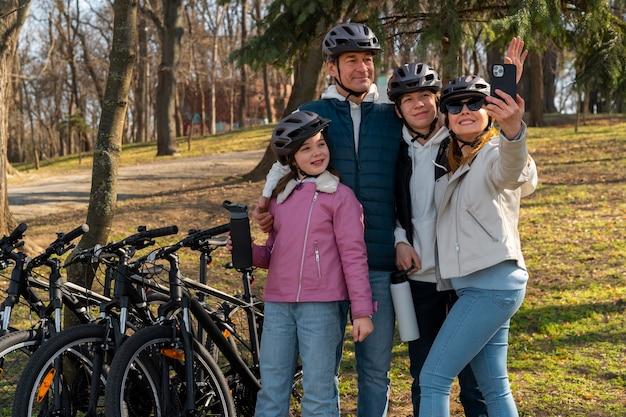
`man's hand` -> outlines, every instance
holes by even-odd
[[[257,205],[252,212],[252,216],[263,232],[268,232],[272,229],[273,225],[273,216],[268,212],[269,204],[269,200],[267,197],[261,196],[258,201]]]

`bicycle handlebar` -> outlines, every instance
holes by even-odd
[[[66,234],[59,234],[59,239],[57,240],[61,240],[64,244],[66,244],[80,236],[81,236],[89,231],[89,226],[86,224],[84,224],[80,226],[71,231]]]
[[[230,231],[230,224],[226,223],[218,226],[203,230],[197,231],[193,230],[189,232],[189,236],[179,242],[180,246],[186,247],[191,246],[200,242],[201,241]]]
[[[6,253],[11,251],[17,246],[15,246],[23,237],[24,233],[28,227],[25,223],[20,223],[12,232],[9,236],[5,236],[0,239],[0,248]]]
[[[61,255],[76,246],[70,242],[71,241],[88,232],[90,227],[86,224],[84,224],[76,228],[66,234],[62,233],[57,233],[57,239],[48,246],[45,251],[28,262],[28,268],[31,269],[45,264],[48,259],[54,254]]]
[[[113,253],[125,246],[131,246],[140,249],[152,244],[152,239],[158,237],[176,234],[178,233],[178,227],[174,225],[155,229],[147,230],[142,227],[139,228],[139,232],[125,238],[118,242],[112,242],[100,248],[102,253]]]
[[[66,262],[64,266],[65,267],[77,262],[91,263],[94,257],[98,257],[104,254],[112,254],[126,246],[131,246],[140,249],[153,244],[153,238],[176,234],[178,233],[178,227],[174,225],[155,229],[147,230],[142,226],[138,228],[138,232],[123,239],[117,242],[112,242],[102,246],[97,245],[93,247],[81,251],[73,255],[71,259]]]
[[[230,224],[224,224],[204,230],[190,230],[189,235],[178,242],[170,246],[164,247],[155,252],[146,255],[136,260],[135,263],[140,264],[151,257],[154,259],[162,259],[175,252],[182,247],[188,247],[194,249],[198,249],[203,243],[205,241],[215,236],[228,232],[230,229]]]

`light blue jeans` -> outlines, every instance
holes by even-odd
[[[489,417],[517,417],[518,413],[509,385],[507,365],[508,336],[510,319],[520,306],[525,296],[525,288],[514,290],[488,290],[476,288],[461,288],[456,290],[459,298],[452,308],[434,342],[420,374],[421,399],[419,413],[420,417],[442,417],[449,416],[449,404],[450,388],[454,379],[465,366],[470,363],[480,389],[486,401]]]
[[[336,360],[337,352],[341,350],[345,330],[343,317],[346,303],[340,302],[329,302],[285,303],[265,302],[264,319],[260,355],[261,389],[258,394],[255,412],[255,417],[288,417],[292,384],[298,355],[302,358],[304,395],[301,401],[302,416],[339,417],[339,402]]]
[[[357,417],[383,417],[387,415],[390,382],[389,377],[395,325],[395,315],[392,302],[390,288],[390,272],[370,270],[369,275],[373,299],[377,304],[377,310],[373,316],[374,331],[362,342],[355,343],[355,353],[358,384]]]

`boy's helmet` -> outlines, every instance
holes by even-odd
[[[378,39],[370,28],[361,23],[342,23],[331,29],[325,37],[322,44],[322,49],[324,56],[327,61],[333,61],[339,57],[343,52],[371,52],[374,54],[380,50],[380,44]]]
[[[435,92],[439,92],[442,86],[442,82],[438,73],[431,67],[426,64],[420,63],[405,64],[395,69],[388,82],[387,94],[390,101],[395,102],[401,95],[427,89]]]
[[[469,75],[467,76],[463,76],[450,81],[443,89],[440,100],[440,109],[443,113],[447,113],[446,104],[453,100],[460,100],[472,97],[484,97],[490,95],[490,84],[485,81],[481,76]]]
[[[313,112],[304,110],[298,110],[282,119],[277,125],[274,130],[269,144],[281,163],[286,163],[288,155],[293,155],[304,141],[319,132],[325,129],[330,123],[329,119],[322,118],[317,114]]]

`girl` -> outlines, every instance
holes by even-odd
[[[258,395],[255,416],[260,417],[288,416],[291,389],[295,366],[299,355],[302,361],[304,395],[301,402],[302,416],[339,416],[339,403],[336,358],[342,348],[345,329],[341,315],[346,307],[341,305],[350,301],[354,342],[361,342],[373,331],[372,316],[374,312],[368,276],[368,267],[364,235],[362,207],[349,187],[341,183],[336,173],[328,168],[330,156],[324,133],[330,121],[308,111],[296,111],[279,122],[273,133],[270,145],[280,161],[290,167],[290,172],[281,179],[272,195],[269,211],[273,216],[274,222],[265,245],[253,245],[253,262],[255,266],[269,269],[264,291],[265,313],[261,345],[260,367],[262,387]]]

